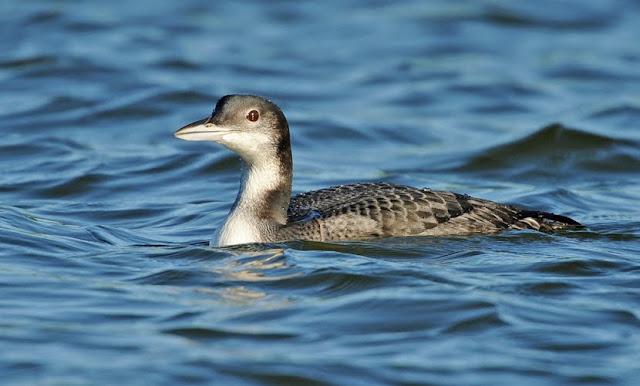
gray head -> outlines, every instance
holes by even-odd
[[[250,95],[226,95],[218,101],[211,116],[189,124],[178,130],[175,134],[177,138],[194,141],[213,141],[221,144],[240,155],[247,163],[254,163],[265,157],[290,157],[290,145],[288,124],[282,111],[276,104],[262,97]]]

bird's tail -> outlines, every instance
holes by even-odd
[[[517,221],[512,226],[513,228],[520,229],[534,229],[540,231],[552,231],[569,228],[580,228],[584,227],[582,224],[566,216],[554,214],[549,212],[528,210],[521,210],[517,215]]]

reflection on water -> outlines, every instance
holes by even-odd
[[[283,249],[277,249],[257,252],[244,252],[239,259],[235,260],[230,264],[215,272],[230,281],[236,280],[241,281],[257,282],[262,281],[274,281],[283,280],[303,275],[303,272],[295,272],[295,268],[287,263],[285,254]],[[242,247],[238,249],[241,251]]]
[[[640,324],[638,280],[640,171],[640,60],[638,3],[628,0],[565,2],[446,1],[370,2],[210,2],[191,0],[93,3],[5,2],[0,40],[0,164],[0,345],[2,385],[143,384],[304,385],[523,385],[554,384],[632,385],[637,380]],[[381,181],[452,190],[500,201],[517,203],[569,215],[589,226],[581,231],[555,233],[509,232],[493,236],[392,239],[342,243],[299,242],[220,249],[207,246],[237,192],[240,162],[234,154],[208,143],[184,143],[173,138],[175,129],[208,113],[217,99],[228,92],[267,95],[285,109],[292,131],[296,192],[356,181]]]

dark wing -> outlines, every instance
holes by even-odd
[[[290,238],[301,238],[315,240],[334,240],[357,239],[374,237],[457,234],[495,231],[509,227],[514,221],[518,209],[450,192],[414,188],[383,183],[369,183],[337,186],[301,194],[292,198],[288,211],[288,224],[283,231]]]

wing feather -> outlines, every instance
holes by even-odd
[[[509,225],[508,219],[517,210],[491,202],[450,192],[421,189],[384,183],[368,183],[337,186],[300,194],[292,198],[288,211],[289,222],[286,228],[292,234],[304,234],[306,238],[332,240],[378,237],[438,234],[455,234],[504,229]]]

